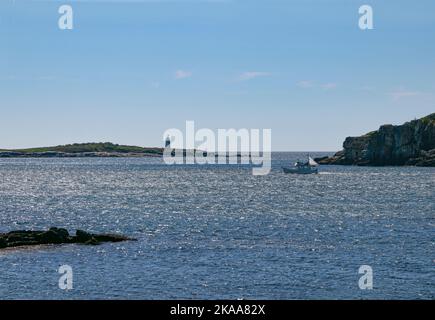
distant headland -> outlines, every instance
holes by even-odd
[[[22,149],[8,150],[0,149],[0,158],[14,157],[12,158],[20,157],[29,158],[38,157],[42,157],[46,158],[51,157],[158,157],[163,155],[164,148],[146,148],[135,146],[131,146],[114,144],[109,142],[103,143],[80,143],[48,147]]]
[[[381,126],[379,130],[371,132],[359,137],[347,137],[343,144],[343,150],[338,152],[332,157],[317,158],[316,161],[321,164],[342,165],[375,166],[403,166],[401,165],[435,167],[435,112],[428,116],[405,123],[402,125],[394,126],[390,124]]]

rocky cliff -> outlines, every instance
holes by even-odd
[[[423,118],[411,121],[399,126],[387,125],[383,125],[376,131],[371,132],[359,137],[350,137],[346,138],[343,144],[343,150],[336,153],[335,156],[316,159],[320,164],[327,164],[371,166],[382,166],[391,165],[395,166],[404,165],[427,166],[435,166],[435,112]]]

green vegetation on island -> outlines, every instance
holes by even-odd
[[[43,155],[52,156],[76,156],[84,154],[94,156],[119,156],[138,155],[136,156],[145,155],[162,155],[164,149],[160,148],[147,148],[136,146],[121,145],[108,142],[102,143],[79,143],[47,147],[6,150],[7,149],[0,149],[0,156],[45,156]]]

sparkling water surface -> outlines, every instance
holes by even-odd
[[[110,243],[97,246],[57,245],[0,250],[0,299],[343,299],[435,299],[435,168],[321,166],[319,175],[285,175],[280,167],[305,156],[297,153],[274,153],[272,172],[266,176],[252,176],[252,167],[239,165],[225,166],[167,166],[158,158],[24,159],[0,159],[0,232],[22,229],[46,229],[51,226],[63,227],[72,232],[79,229],[95,232],[117,232],[137,238],[136,242]],[[58,288],[59,266],[66,264],[74,268],[73,290],[65,291]],[[358,285],[360,265],[369,265],[373,268],[374,290],[361,290]]]

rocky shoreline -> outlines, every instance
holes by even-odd
[[[435,113],[434,113],[423,118],[405,123],[405,124],[396,126],[390,125],[383,125],[376,131],[371,132],[359,137],[347,137],[343,144],[343,150],[338,152],[333,157],[324,157],[315,159],[319,164],[334,165],[382,166],[412,166],[435,167]]]
[[[123,235],[113,234],[94,234],[81,230],[77,230],[75,235],[72,237],[66,229],[53,227],[46,231],[37,231],[23,230],[13,231],[6,233],[0,233],[0,250],[7,248],[52,244],[72,244],[97,245],[106,242],[134,241],[137,239],[130,238]]]

